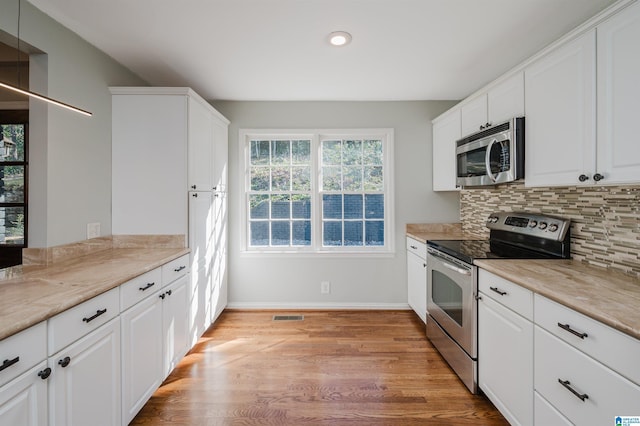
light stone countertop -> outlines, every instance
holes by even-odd
[[[429,223],[425,224],[406,224],[406,236],[413,238],[425,244],[427,240],[464,240],[483,239],[480,237],[462,232],[462,227],[460,223]]]
[[[640,279],[622,273],[572,260],[523,260],[501,259],[484,259],[474,261],[475,265],[535,292],[633,337],[640,340]]]
[[[48,266],[24,266],[13,273],[11,278],[0,280],[0,339],[3,339],[122,284],[131,279],[190,252],[188,248],[114,248],[93,253],[54,263]]]

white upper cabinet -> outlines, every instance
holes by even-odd
[[[208,191],[212,190],[213,184],[213,144],[214,140],[213,117],[211,116],[210,107],[203,105],[200,99],[190,96],[188,102],[188,182],[190,191]]]
[[[533,63],[525,69],[525,108],[526,114],[525,147],[525,186],[576,185],[591,179],[595,164],[595,111],[595,73],[596,69],[595,42],[595,30],[591,30],[583,35],[557,48]]]
[[[433,191],[450,191],[459,190],[456,186],[456,164],[455,143],[461,136],[461,126],[460,109],[456,108],[433,120],[433,136],[432,140],[433,148],[432,153]]]
[[[486,92],[476,97],[464,104],[461,108],[461,132],[463,137],[508,120],[511,118],[524,115],[524,85],[523,72],[517,72],[517,73],[494,85]]]
[[[640,144],[637,139],[637,123],[640,110],[640,48],[638,44],[640,40],[640,3],[635,3],[612,17],[597,27],[597,70],[598,120],[597,173],[603,176],[601,183],[608,184],[634,182],[640,181]]]

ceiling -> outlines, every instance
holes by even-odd
[[[179,0],[28,0],[34,5],[155,86],[190,86],[208,100],[429,100],[463,98],[519,63],[610,4],[614,0]],[[354,38],[350,45],[337,48],[327,44],[328,33],[339,30],[349,31]]]

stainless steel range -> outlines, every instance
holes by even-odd
[[[532,259],[539,258],[558,259],[569,258],[570,250],[570,221],[562,218],[521,212],[500,213],[492,213],[487,220],[486,225],[490,230],[490,240],[427,240],[427,312],[427,336],[472,393],[477,394],[477,267],[472,264],[475,259]]]

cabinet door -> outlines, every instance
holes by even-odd
[[[427,282],[426,261],[411,252],[407,252],[407,268],[408,290],[408,302],[411,307],[422,320],[422,321],[426,323],[426,305],[427,293],[426,288]]]
[[[432,168],[433,174],[432,179],[434,191],[451,191],[458,190],[456,183],[456,142],[460,137],[461,133],[460,110],[455,109],[442,116],[433,122],[433,133]]]
[[[213,187],[213,177],[212,173],[213,163],[213,141],[214,135],[213,122],[213,118],[208,108],[200,103],[198,99],[189,98],[189,115],[188,159],[189,191],[210,191]]]
[[[162,301],[158,296],[165,293],[161,289],[161,292],[156,292],[141,302],[121,314],[122,342],[122,420],[123,424],[128,424],[160,385],[164,379],[162,367]]]
[[[48,423],[47,412],[47,376],[40,377],[38,374],[46,369],[46,360],[42,362],[17,378],[0,388],[0,426],[46,426]]]
[[[49,386],[49,420],[52,425],[73,425],[82,426],[95,424],[99,420],[100,425],[121,425],[120,321],[118,317],[58,353],[49,359],[49,366],[52,370]]]
[[[510,423],[514,425],[533,425],[533,324],[529,321],[503,306],[481,292],[478,309],[478,358],[479,386]]]
[[[213,241],[212,286],[211,303],[212,307],[211,311],[212,317],[210,322],[213,322],[227,305],[227,239],[228,231],[227,227],[228,213],[227,207],[228,203],[227,185],[228,175],[228,137],[227,124],[217,120],[214,124],[215,131],[214,154],[214,177],[215,189],[213,205],[213,227],[214,237]]]
[[[525,102],[526,118],[525,143],[525,186],[581,185],[580,175],[588,178],[584,183],[593,182],[592,178],[595,166],[595,32],[592,30],[580,37],[558,48],[529,66],[525,70]]]
[[[487,99],[488,111],[487,118],[490,125],[495,125],[508,120],[514,117],[519,117],[524,116],[524,76],[523,72],[519,72],[490,89],[487,95]]]
[[[640,4],[636,3],[623,10],[597,27],[598,55],[598,145],[597,172],[605,177],[601,183],[633,183],[640,182],[640,144],[637,139],[637,123],[640,104],[640,49],[637,44],[640,39]]]
[[[481,130],[487,125],[487,95],[483,94],[473,99],[461,107],[461,133],[463,137]]]
[[[163,303],[163,317],[162,321],[163,345],[163,380],[174,369],[177,364],[187,352],[189,348],[188,332],[189,280],[189,275],[185,275],[167,287],[163,289],[165,296]]]

